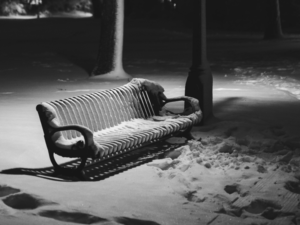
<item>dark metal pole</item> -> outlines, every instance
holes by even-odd
[[[37,3],[37,17],[39,20],[40,16],[40,1],[38,0]]]
[[[283,38],[282,27],[281,29],[280,9],[279,0],[265,0],[263,1],[262,2],[263,6],[264,20],[264,39],[268,40],[269,39],[279,39]]]
[[[193,42],[192,61],[192,65],[190,69],[186,83],[185,91],[185,95],[197,98],[199,101],[201,109],[203,113],[203,117],[202,124],[206,123],[208,119],[213,116],[213,96],[212,92],[213,80],[212,75],[209,64],[207,60],[206,45],[206,0],[193,0]]]

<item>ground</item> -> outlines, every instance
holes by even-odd
[[[208,32],[208,57],[214,78],[214,114],[220,121],[192,129],[195,136],[202,138],[200,142],[191,141],[163,159],[159,159],[97,182],[68,182],[25,175],[14,175],[0,174],[0,208],[1,224],[131,224],[156,224],[167,225],[184,224],[188,225],[203,224],[213,225],[218,224],[298,224],[300,145],[299,139],[300,109],[299,99],[300,51],[300,39],[295,35],[281,41],[263,41],[260,34],[241,34]],[[5,32],[1,33],[0,72],[0,145],[1,151],[0,170],[22,167],[35,168],[51,166],[35,106],[41,102],[120,86],[127,81],[116,82],[92,80],[87,78],[96,59],[99,34],[99,21],[88,18],[47,18],[38,20],[0,20],[0,25]],[[127,20],[125,26],[124,63],[125,70],[134,77],[139,77],[157,81],[164,87],[166,96],[171,97],[183,95],[186,78],[191,62],[191,34],[177,23],[165,22]]]

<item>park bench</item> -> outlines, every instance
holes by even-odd
[[[48,102],[43,102],[37,105],[37,109],[43,129],[45,141],[47,146],[50,158],[56,173],[61,174],[76,174],[81,173],[86,165],[104,160],[121,155],[144,146],[159,142],[168,138],[179,135],[190,137],[190,130],[193,125],[200,123],[202,115],[197,99],[185,96],[167,99],[163,93],[165,91],[158,83],[144,79],[139,79],[135,78],[125,85],[116,88]],[[163,106],[168,103],[175,101],[184,101],[186,106],[183,112],[179,114],[173,114],[168,111],[164,110]],[[65,167],[58,164],[56,159],[55,154],[64,157],[77,158],[81,159],[80,162],[72,167]]]

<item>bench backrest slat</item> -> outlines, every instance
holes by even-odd
[[[138,101],[135,94],[134,94],[133,90],[128,90],[126,86],[122,89],[124,89],[124,95],[123,95],[125,98],[125,103],[129,112],[129,117],[130,119],[137,118],[142,118],[145,117],[141,114],[140,114],[138,110],[139,104],[137,103]]]
[[[67,114],[69,114],[65,111],[67,111],[66,107],[63,106],[60,102],[56,101],[49,103],[56,111],[57,113],[57,115],[61,124],[59,125],[66,125],[71,124],[67,121],[68,119]],[[70,139],[72,135],[71,132],[72,131],[63,131],[62,133],[64,137]]]
[[[98,125],[99,129],[105,129],[110,127],[110,125],[108,119],[107,113],[107,109],[103,107],[103,100],[100,99],[97,95],[97,93],[93,93],[91,94],[90,95],[91,100],[92,99],[96,106],[97,112],[97,114],[99,117]]]
[[[64,101],[68,107],[66,108],[69,108],[69,114],[71,118],[72,124],[83,124],[83,116],[80,112],[79,106],[80,107],[78,102],[74,99],[65,99]],[[73,132],[72,135],[72,137],[79,137],[81,134],[78,132]]]

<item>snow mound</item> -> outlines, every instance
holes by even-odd
[[[265,72],[267,71],[261,72],[254,70],[252,67],[248,68],[244,68],[238,67],[234,69],[234,70],[239,80],[236,81],[236,83],[251,85],[255,85],[259,84],[268,86],[288,93],[300,100],[300,81],[291,77],[284,75],[278,75],[271,71]],[[279,68],[276,70],[280,71],[284,71],[288,69],[284,68]]]
[[[221,122],[210,127],[200,127],[196,132],[202,137],[201,141],[188,141],[188,144],[181,147],[166,155],[164,159],[159,159],[147,164],[152,167],[160,178],[167,182],[173,191],[184,199],[184,204],[191,203],[212,204],[214,211],[228,203],[232,202],[238,197],[246,197],[251,191],[251,185],[274,171],[278,170],[284,173],[290,173],[299,171],[300,165],[300,137],[289,136],[281,126],[267,126],[244,122]]]

